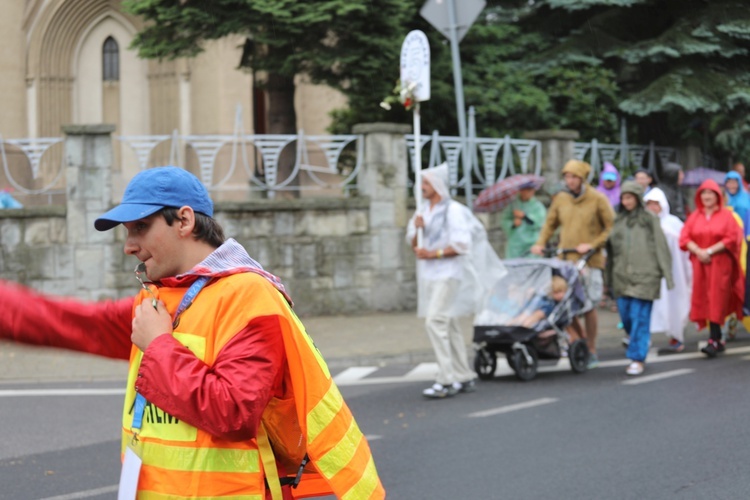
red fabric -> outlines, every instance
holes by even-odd
[[[25,343],[63,348],[90,353],[112,358],[129,359],[132,344],[130,340],[132,315],[133,297],[114,301],[94,302],[88,303],[77,300],[47,297],[20,285],[0,280],[0,337],[6,338]]]
[[[277,316],[255,317],[247,327],[233,337],[222,349],[212,366],[207,365],[170,335],[160,335],[146,349],[140,365],[137,389],[146,399],[168,413],[217,437],[233,441],[248,440],[255,437],[262,414],[272,396],[282,397],[283,376],[286,370],[283,340]]]
[[[682,230],[680,238],[680,248],[686,252],[688,243],[692,241],[703,249],[707,248],[719,242],[723,242],[726,250],[713,255],[709,264],[702,264],[694,254],[690,255],[693,271],[693,284],[690,319],[698,324],[699,329],[707,326],[707,321],[722,324],[728,315],[735,313],[742,319],[742,306],[744,302],[745,285],[740,263],[740,255],[743,236],[743,231],[730,210],[723,208],[723,199],[721,191],[717,183],[710,179],[703,182],[698,189],[695,197],[696,209],[688,218]],[[714,191],[718,196],[720,208],[707,220],[699,194],[706,189]]]

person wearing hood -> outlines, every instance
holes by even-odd
[[[750,235],[750,196],[744,186],[742,177],[737,171],[730,171],[725,178],[724,185],[727,195],[727,205],[732,208],[742,221],[745,236]]]
[[[606,270],[612,293],[617,300],[618,310],[625,330],[630,337],[626,356],[632,361],[626,370],[626,374],[636,376],[642,374],[650,343],[650,324],[653,301],[660,297],[661,281],[665,279],[668,289],[673,289],[672,274],[672,261],[667,242],[658,219],[653,214],[646,210],[643,201],[643,188],[635,182],[628,181],[622,185],[620,206],[607,245],[607,261]]]
[[[597,190],[606,196],[613,208],[616,209],[620,202],[620,177],[619,172],[613,164],[609,162],[604,162],[604,167],[601,173]]]
[[[667,242],[672,260],[672,275],[674,286],[671,290],[668,289],[666,279],[662,279],[660,297],[654,301],[651,314],[650,332],[655,333],[665,333],[669,338],[668,350],[672,352],[680,352],[684,350],[684,330],[689,320],[690,306],[690,295],[692,287],[692,267],[690,263],[689,254],[679,248],[680,233],[684,224],[679,218],[670,213],[670,206],[666,196],[660,188],[653,188],[644,198],[646,208],[658,217]]]
[[[125,232],[124,252],[142,263],[135,271],[142,288],[137,296],[118,300],[89,303],[72,299],[51,298],[25,288],[0,281],[0,336],[28,343],[61,347],[130,361],[122,423],[121,453],[123,465],[118,498],[221,498],[292,499],[292,484],[302,496],[349,495],[359,498],[385,498],[385,492],[375,470],[369,447],[315,347],[291,308],[291,302],[280,280],[264,270],[234,239],[225,239],[222,228],[213,218],[213,203],[205,187],[193,174],[176,167],[160,167],[141,171],[128,183],[121,203],[94,221],[95,230],[106,231],[123,224]],[[352,442],[346,449],[338,449],[339,442]]]
[[[585,319],[585,332],[577,318],[572,322],[573,329],[586,338],[590,353],[589,368],[598,366],[596,347],[598,320],[596,308],[603,296],[603,270],[606,258],[602,250],[605,245],[613,224],[614,212],[607,198],[586,183],[592,169],[588,163],[577,160],[569,160],[562,169],[563,180],[567,188],[556,196],[549,208],[545,222],[535,245],[531,247],[531,252],[537,255],[543,255],[544,247],[559,227],[559,247],[576,251],[564,255],[566,260],[575,261],[591,251],[592,253],[582,273],[586,287],[586,303],[582,309]]]
[[[424,201],[407,225],[406,239],[417,257],[418,316],[425,317],[425,327],[436,356],[438,371],[435,383],[423,391],[423,397],[440,399],[476,389],[475,381],[476,375],[469,365],[465,339],[460,328],[459,317],[472,314],[480,307],[480,302],[505,273],[505,268],[489,244],[485,228],[467,207],[451,199],[449,187],[448,165],[444,163],[421,171],[421,191]],[[420,228],[424,234],[421,243],[418,235]]]
[[[680,234],[680,249],[689,251],[693,270],[693,282],[690,317],[701,329],[708,324],[710,331],[710,337],[707,344],[701,351],[709,357],[713,357],[726,349],[722,340],[721,325],[728,316],[734,312],[740,320],[743,316],[743,306],[745,295],[745,286],[741,263],[741,251],[744,234],[732,211],[724,207],[721,189],[715,181],[708,179],[699,186],[695,198],[696,209],[688,218]]]
[[[682,185],[684,178],[684,172],[680,164],[669,162],[663,166],[659,186],[666,196],[670,209],[670,213],[684,222],[688,213],[686,206]]]
[[[535,243],[546,216],[546,207],[534,196],[536,190],[533,182],[521,186],[518,195],[501,214],[501,227],[506,237],[505,258],[510,259],[526,257],[530,256],[530,248]]]

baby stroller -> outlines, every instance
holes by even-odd
[[[587,370],[589,351],[584,339],[570,343],[565,329],[584,306],[586,299],[581,272],[593,252],[589,252],[574,263],[553,258],[535,259],[516,259],[504,261],[508,274],[498,281],[486,298],[482,310],[475,316],[473,340],[476,352],[474,368],[481,380],[493,379],[497,366],[497,353],[504,353],[511,368],[519,379],[527,382],[536,376],[540,359],[559,360],[566,349],[572,370],[576,373],[582,373]],[[550,297],[553,276],[560,276],[568,286],[561,299],[555,303]],[[573,249],[546,250],[547,257],[575,252]],[[529,325],[528,319],[542,316],[538,322]],[[539,313],[534,311],[545,311],[551,309],[551,313]]]

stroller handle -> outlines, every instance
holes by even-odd
[[[579,254],[575,248],[546,248],[542,251],[545,257],[562,256],[572,253]],[[596,253],[597,249],[593,248],[584,254],[582,254],[579,260],[581,260],[585,263]]]

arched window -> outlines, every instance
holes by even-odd
[[[105,41],[103,45],[102,58],[103,56],[103,81],[119,81],[120,72],[119,69],[119,46],[114,38],[110,36]]]

